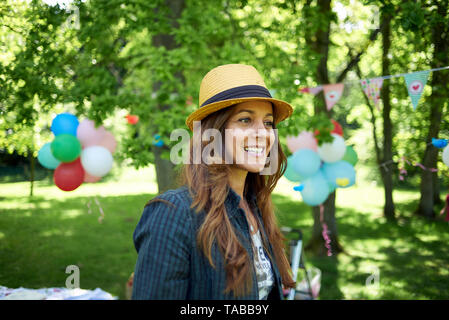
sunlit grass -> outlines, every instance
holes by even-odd
[[[25,182],[7,183],[0,184],[0,285],[11,287],[64,287],[66,278],[65,268],[72,263],[80,267],[81,288],[90,289],[100,288],[125,299],[125,283],[133,269],[137,257],[132,240],[133,231],[140,218],[144,204],[157,193],[153,166],[143,170],[124,169],[121,174],[110,180],[93,184],[84,184],[73,192],[63,192],[48,181],[36,181],[34,198],[28,198],[29,184]],[[395,190],[394,195],[397,207],[398,222],[393,224],[383,219],[383,188],[366,179],[358,179],[357,184],[350,188],[337,190],[336,211],[340,240],[346,252],[334,257],[314,257],[306,252],[305,259],[307,267],[317,266],[323,273],[320,299],[449,299],[449,283],[447,263],[449,259],[449,225],[442,221],[427,221],[411,214],[419,199],[419,190]],[[299,192],[293,190],[294,183],[282,178],[276,187],[273,197],[280,224],[303,229],[305,243],[310,239],[313,223],[311,209],[303,203]],[[367,279],[378,269],[379,286],[366,286]],[[99,221],[101,209],[104,213],[103,221]],[[357,172],[363,177],[364,169]]]

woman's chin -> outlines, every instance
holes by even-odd
[[[246,164],[242,166],[246,171],[254,173],[258,173],[262,171],[265,167],[265,162],[261,163],[255,164]]]

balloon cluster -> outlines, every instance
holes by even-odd
[[[313,133],[306,131],[301,132],[297,137],[287,136],[287,147],[293,154],[287,158],[287,167],[284,174],[287,179],[293,182],[301,182],[301,184],[294,187],[294,190],[300,191],[304,202],[311,206],[321,205],[336,188],[347,188],[354,185],[356,176],[354,166],[358,160],[357,154],[351,146],[346,146],[342,134],[341,126],[333,120],[334,125],[334,129],[331,133],[333,140],[331,143],[324,143],[319,147],[315,136],[318,132]]]
[[[54,181],[57,187],[64,191],[72,191],[79,187],[83,182],[96,182],[109,172],[112,167],[113,159],[112,155],[116,147],[116,141],[113,135],[102,126],[96,129],[94,121],[86,119],[80,123],[76,117],[69,113],[60,113],[52,120],[51,130],[55,137],[53,141],[45,144],[39,151],[38,156],[38,160],[41,165],[49,169],[55,169],[54,174]]]

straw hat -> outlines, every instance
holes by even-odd
[[[253,66],[240,64],[227,64],[216,67],[207,73],[202,80],[199,95],[199,108],[188,116],[186,120],[186,124],[193,132],[193,121],[200,121],[210,114],[219,110],[241,102],[256,100],[273,102],[275,117],[274,122],[276,124],[289,117],[292,113],[293,109],[291,105],[283,101],[272,98],[272,97],[261,76]]]

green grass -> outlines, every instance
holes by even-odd
[[[125,170],[117,179],[102,183],[86,184],[72,192],[63,192],[47,181],[36,182],[34,198],[28,198],[29,184],[24,182],[0,184],[0,285],[16,288],[64,287],[67,276],[65,272],[66,266],[74,264],[80,267],[80,288],[89,289],[101,288],[124,300],[126,282],[133,269],[137,257],[132,240],[132,234],[142,212],[143,205],[158,192],[154,177],[154,171],[151,167],[141,171]],[[397,207],[398,223],[388,223],[382,218],[383,191],[380,187],[366,183],[337,191],[337,215],[339,236],[345,252],[337,257],[313,257],[306,253],[306,265],[318,267],[322,272],[321,299],[449,299],[449,225],[442,221],[429,221],[413,216],[412,212],[419,198],[418,191],[395,191],[394,196]],[[303,204],[298,192],[292,190],[293,183],[281,178],[273,196],[281,224],[303,229],[305,243],[310,238],[313,221],[310,208]],[[379,289],[365,287],[365,283],[374,268],[379,268]],[[104,212],[103,222],[99,223],[100,212],[95,200],[96,196]]]

